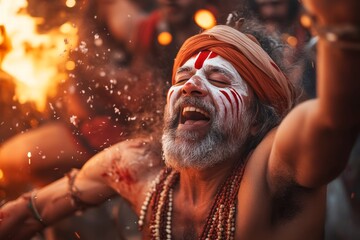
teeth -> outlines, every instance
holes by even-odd
[[[192,107],[185,107],[183,110],[183,114],[186,112],[190,112],[190,111],[194,112],[198,112],[206,116],[207,117],[209,117],[209,114],[202,110],[198,108]]]

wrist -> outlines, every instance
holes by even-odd
[[[330,44],[334,47],[350,50],[360,51],[360,25],[356,24],[349,23],[323,24],[325,23],[320,24],[313,18],[309,17],[309,23],[307,27],[311,28],[316,36],[321,40],[326,42]]]
[[[44,229],[47,225],[45,223],[44,219],[43,219],[39,210],[36,204],[37,195],[37,191],[35,190],[32,191],[23,195],[22,196],[26,204],[26,208],[29,218],[36,220],[37,224],[38,222]]]
[[[319,36],[319,37],[324,38],[329,41],[335,42],[336,41],[358,42],[360,42],[360,26],[353,25],[349,24],[343,24],[341,25],[332,25],[316,26],[315,30]]]

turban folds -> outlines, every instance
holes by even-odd
[[[283,116],[293,107],[295,99],[295,94],[294,87],[279,68],[264,50],[256,43],[246,35],[235,29],[224,25],[218,25],[210,29],[192,37],[185,41],[177,55],[174,63],[172,80],[174,81],[176,70],[181,66],[189,59],[199,52],[205,50],[213,51],[231,63],[251,88],[262,103],[272,106],[275,109],[279,116]]]

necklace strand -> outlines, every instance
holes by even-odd
[[[179,179],[179,173],[169,168],[164,168],[154,181],[152,182],[152,186],[147,194],[144,202],[141,208],[138,224],[141,231],[144,227],[146,214],[150,205],[151,205],[150,220],[149,228],[150,228],[151,239],[158,240],[167,239],[171,239],[172,229],[171,230],[173,205],[173,190]],[[237,201],[237,195],[246,164],[242,163],[235,167],[231,173],[219,188],[216,194],[213,205],[209,212],[208,216],[201,235],[199,239],[202,240],[225,239],[234,239],[235,235],[235,224]]]

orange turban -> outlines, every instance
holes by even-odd
[[[246,35],[235,29],[224,25],[218,25],[214,27],[190,38],[183,44],[177,55],[174,63],[172,81],[174,81],[174,77],[177,69],[185,63],[189,59],[199,52],[205,50],[213,51],[231,63],[239,73],[240,75],[254,91],[259,100],[265,104],[274,107],[279,116],[283,116],[293,107],[295,99],[295,94],[294,87],[279,68],[264,50],[253,40]]]

